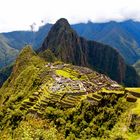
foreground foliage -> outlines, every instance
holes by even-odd
[[[26,47],[20,54],[15,64],[11,75],[0,90],[0,139],[5,140],[28,140],[32,139],[39,140],[64,140],[62,139],[72,140],[77,139],[82,140],[92,139],[90,140],[99,139],[107,139],[111,140],[120,139],[135,139],[139,138],[140,129],[139,122],[139,116],[140,114],[135,112],[139,105],[139,97],[136,102],[129,102],[126,100],[128,95],[131,96],[131,90],[128,91],[118,84],[105,76],[86,68],[82,67],[74,66],[60,62],[48,63],[38,56],[32,50],[30,47]]]

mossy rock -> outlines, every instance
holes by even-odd
[[[49,99],[45,100],[41,100],[41,103],[47,103],[45,104],[49,103]]]
[[[28,109],[28,112],[32,113],[36,113],[38,111],[33,108],[29,108],[31,109]]]
[[[49,99],[50,101],[56,103],[54,102],[59,102],[59,100],[54,98],[51,98]]]
[[[80,98],[75,98],[68,96],[64,98],[66,99],[65,100],[73,102],[79,102],[81,98],[79,99]],[[74,95],[74,97],[75,97],[75,96]]]
[[[135,96],[131,95],[127,95],[126,100],[129,102],[136,102],[137,100],[137,98]]]
[[[36,106],[33,108],[37,110],[41,108]]]
[[[140,98],[140,93],[135,92],[131,92],[132,95],[136,97]]]
[[[35,96],[36,97],[31,96],[33,97],[29,97],[29,101],[33,102],[38,100],[39,99]]]

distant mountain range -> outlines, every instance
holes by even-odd
[[[118,50],[124,58],[125,59],[127,63],[131,64],[135,63],[139,58],[140,60],[140,22],[137,22],[130,20],[122,22],[117,22],[113,21],[105,23],[95,23],[89,22],[86,24],[81,23],[81,24],[72,25],[73,29],[75,29],[78,33],[79,35],[91,40],[95,40],[109,45]]]
[[[8,65],[9,64],[15,60],[17,55],[18,55],[19,51],[17,49],[13,48],[8,44],[10,44],[8,39],[4,36],[1,34],[0,35],[0,68],[1,68]]]
[[[40,28],[38,32],[34,32],[34,33],[30,31],[16,31],[5,33],[1,33],[0,36],[0,68],[2,68],[8,65],[15,60],[19,52],[26,44],[32,44],[35,50],[39,48],[41,45],[41,44],[48,33],[52,25],[50,24],[48,24]]]
[[[112,21],[105,23],[94,23],[89,21],[88,23],[80,23],[72,25],[71,26],[78,34],[78,35],[83,37],[89,40],[93,40],[98,41],[102,43],[107,44],[118,50],[120,54],[124,57],[125,61],[129,64],[133,64],[138,60],[140,59],[140,22],[136,22],[132,20],[126,20],[128,21],[118,22]],[[24,47],[25,44],[32,44],[34,47],[34,49],[38,49],[40,47],[52,26],[52,24],[47,24],[41,27],[40,27],[39,31],[32,33],[34,32],[26,31],[17,31],[6,33],[1,34],[8,42],[8,46],[12,47],[12,48],[16,49],[16,52]],[[13,53],[14,57],[16,56],[16,53]],[[11,57],[11,60],[13,60],[13,57]]]

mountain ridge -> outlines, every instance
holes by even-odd
[[[138,60],[140,59],[140,46],[139,41],[140,35],[139,30],[140,32],[140,23],[132,20],[128,20],[126,21],[118,22],[112,21],[104,23],[93,23],[95,22],[82,23],[72,24],[71,26],[78,34],[78,35],[83,37],[89,40],[94,40],[100,42],[104,44],[107,44],[116,49],[119,51],[125,60],[128,64],[133,64]],[[50,29],[53,25],[54,24],[44,24],[46,25],[40,27],[38,31],[33,33],[30,31],[20,31],[7,33],[3,33],[3,36],[9,40],[10,46],[14,47],[20,50],[22,49],[24,45],[29,43],[32,44],[34,49],[38,49],[42,44]]]
[[[53,26],[49,32],[48,35],[43,43],[41,49],[40,47],[39,52],[41,52],[47,49],[49,49],[54,53],[57,58],[67,63],[71,63],[76,65],[87,66],[95,69],[108,75],[113,79],[119,82],[120,83],[127,83],[127,85],[136,86],[138,83],[138,76],[133,68],[130,68],[130,66],[126,65],[124,60],[116,50],[111,47],[107,45],[104,45],[100,43],[93,41],[87,41],[86,39],[79,37],[75,31],[71,28],[67,21],[66,18],[64,23],[64,19],[59,19]],[[125,79],[129,79],[128,81]],[[63,24],[66,23],[66,25]]]
[[[6,37],[1,34],[0,35],[0,68],[4,67],[8,65],[13,62],[16,58],[19,51],[18,50],[13,48],[9,45],[9,42]]]

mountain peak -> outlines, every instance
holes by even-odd
[[[67,19],[63,18],[61,18],[58,20],[57,21],[55,24],[66,25],[70,25]]]
[[[28,45],[24,47],[20,53],[16,60],[15,65],[13,69],[13,70],[16,74],[17,72],[18,74],[17,69],[19,70],[20,69],[24,69],[25,66],[30,65],[29,63],[29,59],[32,59],[30,58],[34,56],[37,54],[33,51],[32,46]]]
[[[43,43],[41,49],[40,47],[39,53],[41,50],[41,52],[49,48],[50,48],[53,53],[55,52],[59,53],[58,49],[61,50],[61,49],[63,50],[65,46],[68,46],[66,49],[70,48],[69,47],[69,46],[73,46],[69,44],[73,41],[73,38],[77,44],[77,42],[78,38],[77,33],[73,30],[68,22],[65,18],[62,18],[60,19],[53,25],[48,34],[48,35]]]
[[[56,32],[61,29],[61,31],[67,30],[71,29],[71,27],[67,19],[63,18],[60,19],[56,21],[56,22],[50,31],[54,32],[55,31]]]
[[[44,41],[39,51],[42,54],[45,50],[50,49],[51,51],[57,59],[67,63],[70,63],[76,65],[89,67],[95,69],[100,72],[104,73],[108,75],[114,80],[115,80],[120,83],[124,83],[124,80],[127,85],[137,85],[137,75],[134,69],[132,69],[126,65],[124,60],[118,52],[114,49],[109,46],[93,41],[88,41],[85,39],[78,36],[76,32],[72,29],[67,20],[62,18],[57,21],[52,27],[48,35]],[[129,75],[131,78],[126,77],[127,74],[129,70],[131,71],[131,75]],[[131,80],[133,76],[134,80]]]

